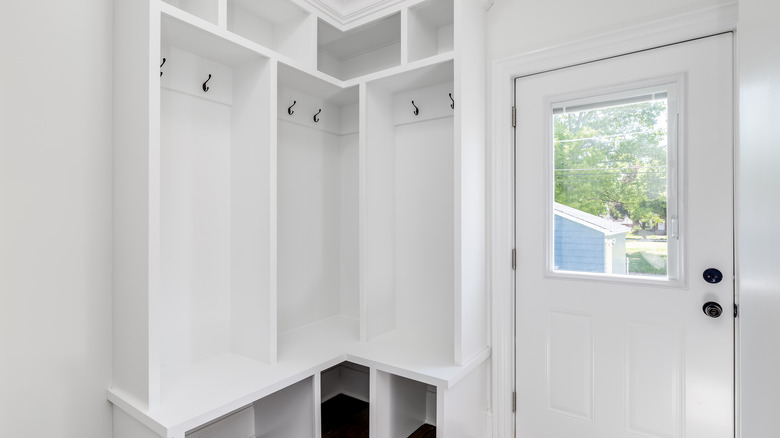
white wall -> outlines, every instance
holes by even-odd
[[[550,1],[528,0],[496,0],[488,16],[488,61],[516,55],[626,28],[701,9],[734,2],[734,0],[665,0],[643,1],[609,0],[562,0]]]
[[[739,142],[737,149],[737,259],[739,276],[737,284],[740,304],[739,335],[741,346],[739,357],[739,374],[741,417],[741,438],[761,438],[774,435],[780,427],[780,417],[776,414],[780,406],[780,348],[780,277],[777,269],[780,259],[776,249],[780,244],[780,233],[774,231],[774,218],[780,217],[780,174],[775,170],[780,158],[780,138],[775,131],[780,115],[780,52],[774,49],[774,44],[780,40],[780,3],[766,0],[739,0],[738,48]],[[710,7],[735,3],[730,0],[700,0],[640,2],[613,0],[539,2],[512,0],[497,0],[489,14],[488,31],[488,61],[522,54]]]
[[[780,173],[776,170],[780,159],[780,138],[777,134],[777,125],[780,118],[780,54],[776,47],[780,37],[780,2],[765,0],[739,0],[738,54],[740,138],[738,150],[737,235],[738,285],[740,304],[740,333],[741,347],[740,362],[742,438],[758,438],[775,436],[780,428],[780,416],[776,413],[780,407],[780,317],[780,272],[777,267],[780,263],[780,233],[776,231],[775,218],[780,217]]]
[[[76,0],[65,2],[31,0],[4,2],[0,19],[0,254],[0,435],[11,437],[44,437],[103,438],[111,435],[111,412],[104,393],[110,382],[111,289],[111,145],[112,27],[111,2],[100,0]]]

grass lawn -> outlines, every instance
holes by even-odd
[[[658,241],[658,239],[646,240],[628,238],[626,241],[626,255],[629,262],[629,274],[667,275],[667,245],[666,241]]]

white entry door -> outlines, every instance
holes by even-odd
[[[524,438],[599,438],[642,437],[733,438],[734,430],[733,107],[732,34],[726,34],[516,79],[516,182],[516,389],[517,393],[516,436]]]

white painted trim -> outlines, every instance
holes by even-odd
[[[341,7],[333,0],[293,0],[301,6],[311,11],[315,11],[330,24],[342,31],[345,31],[358,26],[378,17],[396,12],[401,9],[406,5],[418,3],[423,0],[386,0],[364,1],[357,6],[346,3]]]
[[[365,23],[380,16],[390,14],[424,1],[425,0],[382,0],[370,1],[366,0],[356,6],[345,3],[341,7],[337,1],[331,0],[292,0],[308,10],[316,11],[333,26],[342,31],[345,31]],[[490,11],[496,0],[478,0],[486,11]]]
[[[587,38],[579,41],[550,47],[529,52],[519,55],[496,60],[493,67],[495,72],[509,72],[512,78],[625,54],[735,30],[738,16],[737,2],[729,4],[701,10]]]
[[[490,96],[488,120],[491,124],[488,141],[491,172],[489,184],[490,263],[489,284],[492,300],[493,433],[495,438],[509,438],[514,436],[514,414],[512,410],[512,389],[514,385],[514,272],[511,268],[511,251],[514,245],[513,203],[514,131],[511,125],[511,112],[514,100],[514,79],[521,76],[621,55],[734,30],[737,26],[738,6],[734,3],[701,10],[561,45],[525,53],[494,61],[491,70]]]

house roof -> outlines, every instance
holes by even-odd
[[[601,232],[609,236],[628,232],[628,228],[620,223],[611,221],[571,207],[558,203],[554,203],[554,214],[558,215],[586,226]]]

